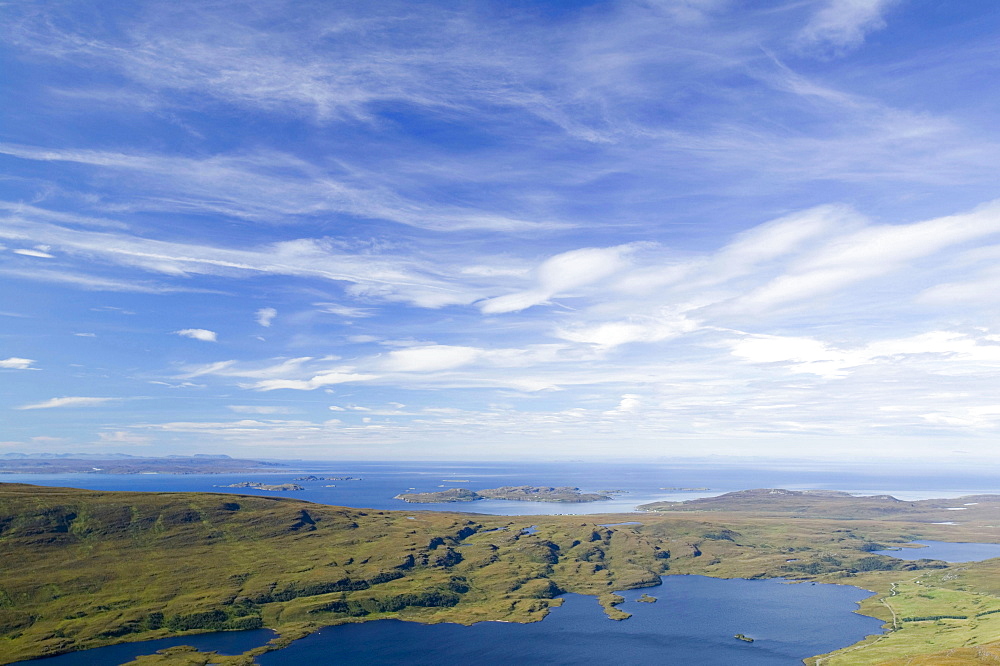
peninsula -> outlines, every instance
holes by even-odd
[[[611,496],[595,493],[582,493],[579,488],[569,487],[506,486],[497,488],[474,491],[463,488],[452,488],[442,491],[422,493],[403,493],[393,497],[410,503],[436,503],[469,502],[487,499],[518,501],[577,503],[610,500]]]

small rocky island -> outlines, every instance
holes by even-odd
[[[274,491],[278,492],[283,491],[301,491],[306,489],[298,484],[291,483],[277,484],[265,484],[258,482],[251,482],[241,482],[215,487],[232,488],[250,488],[259,490]]]
[[[468,502],[486,499],[523,501],[570,503],[578,503],[609,500],[610,496],[596,493],[582,493],[579,488],[567,487],[504,486],[504,487],[474,491],[466,488],[451,488],[443,491],[423,493],[404,493],[396,495],[394,499],[398,499],[411,503],[435,503]]]
[[[292,480],[297,481],[360,481],[360,478],[348,476],[341,477],[335,476],[323,476],[307,475],[305,476],[297,477]]]

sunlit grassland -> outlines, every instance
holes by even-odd
[[[1000,560],[989,560],[983,562],[952,566],[934,571],[911,572],[905,577],[880,575],[873,581],[879,593],[863,602],[861,612],[885,619],[891,631],[883,635],[871,637],[861,643],[810,661],[817,666],[847,666],[875,664],[966,664],[993,663],[986,659],[993,648],[981,647],[1000,638],[1000,598],[997,594],[996,584],[1000,575]],[[928,661],[907,661],[924,654]]]
[[[749,511],[740,500],[712,502],[710,509],[623,515],[517,517],[413,511],[381,511],[316,505],[292,499],[200,493],[118,493],[0,484],[0,663],[114,643],[213,630],[270,627],[281,634],[271,649],[326,625],[391,617],[422,622],[537,621],[568,591],[596,596],[613,619],[625,619],[613,591],[656,585],[663,574],[697,574],[728,578],[787,578],[859,585],[876,593],[861,608],[897,628],[888,635],[831,655],[823,664],[875,664],[899,657],[1000,640],[1000,591],[1000,561],[951,566],[935,561],[906,562],[872,553],[873,548],[917,539],[990,540],[996,505],[979,509],[961,526],[932,525],[945,506],[907,502],[883,516],[885,503],[863,500],[852,506],[850,498],[754,500]],[[225,657],[176,649],[162,655],[140,658],[140,664],[247,664],[252,656]],[[638,525],[600,526],[636,520]]]

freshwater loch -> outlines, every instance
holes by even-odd
[[[594,598],[575,594],[564,595],[564,605],[553,609],[545,619],[535,623],[483,622],[468,626],[446,623],[429,625],[390,619],[332,626],[292,643],[289,647],[257,657],[260,666],[403,664],[410,666],[438,666],[442,664],[503,665],[517,663],[538,663],[571,666],[590,662],[768,666],[794,666],[807,657],[840,648],[882,631],[882,622],[853,612],[869,592],[853,586],[788,582],[780,579],[761,580],[719,579],[700,576],[681,575],[664,577],[660,586],[619,592],[627,600],[618,607],[633,615],[624,621],[610,621]],[[245,632],[223,632],[119,645],[26,662],[46,666],[116,666],[135,657],[175,645],[192,645],[232,655],[265,643],[273,634],[265,629]],[[636,601],[645,594],[657,598],[655,604]],[[752,643],[735,638],[737,633],[753,639]]]
[[[620,592],[627,601],[618,607],[633,615],[625,621],[609,620],[594,598],[566,594],[565,603],[540,622],[528,624],[485,622],[469,626],[450,624],[425,625],[390,620],[330,627],[296,642],[286,649],[259,657],[261,666],[290,666],[294,664],[405,664],[409,665],[546,663],[570,666],[585,663],[642,663],[767,666],[796,665],[807,657],[840,648],[882,631],[881,621],[852,612],[870,592],[851,586],[814,584],[790,584],[779,579],[766,580],[718,579],[699,576],[669,576],[657,587]],[[658,599],[654,604],[636,601],[644,593]],[[752,643],[734,638],[737,633],[753,639]]]

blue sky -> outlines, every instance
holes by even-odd
[[[999,9],[994,2],[939,3],[928,0],[651,0],[643,2],[352,2],[184,0],[123,3],[27,0],[0,4],[0,95],[0,452],[222,453],[248,457],[446,459],[767,457],[995,461],[1000,420],[1000,130]]]

